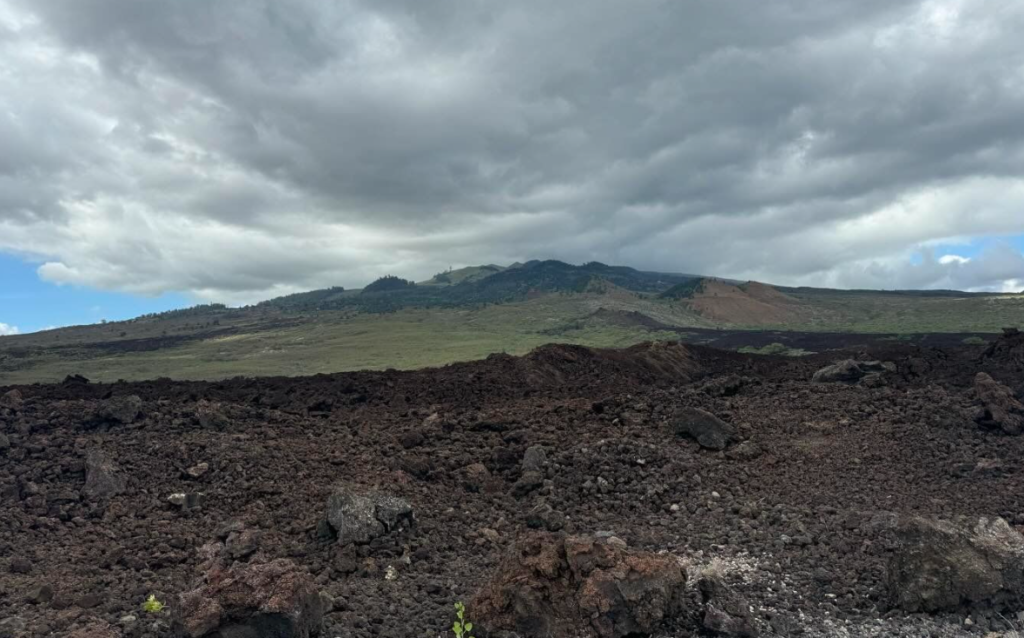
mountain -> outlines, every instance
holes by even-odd
[[[208,305],[98,325],[80,326],[0,338],[0,383],[54,381],[74,373],[98,380],[157,378],[218,379],[240,375],[294,375],[362,369],[415,368],[480,358],[496,352],[519,354],[546,343],[555,342],[604,347],[625,346],[652,339],[675,339],[764,352],[804,352],[881,340],[903,343],[959,343],[966,339],[982,342],[1005,326],[1018,325],[1024,315],[1024,295],[947,291],[883,291],[792,288],[687,274],[652,272],[594,262],[578,265],[552,260],[538,260],[506,266],[486,265],[454,269],[418,283],[387,276],[362,289],[330,288],[288,295],[243,308]]]

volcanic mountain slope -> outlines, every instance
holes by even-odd
[[[783,343],[794,350],[820,351],[820,344],[837,340],[806,333],[875,333],[870,339],[895,338],[919,342],[944,332],[950,341],[990,339],[1004,326],[1017,325],[1024,314],[1024,295],[969,294],[946,291],[848,291],[778,287],[686,275],[651,272],[593,262],[578,266],[550,260],[501,267],[481,266],[449,272],[451,282],[417,285],[387,276],[363,289],[333,288],[289,295],[244,308],[209,305],[128,320],[0,338],[0,382],[56,381],[78,372],[94,380],[143,379],[161,376],[186,379],[220,379],[240,375],[298,375],[364,369],[411,369],[484,357],[496,351],[519,355],[551,341],[599,347],[621,347],[647,340],[675,338],[736,348]],[[778,333],[765,343],[766,329]]]
[[[466,600],[473,620],[475,593],[501,579],[510,546],[537,525],[577,535],[612,534],[634,548],[677,557],[688,576],[690,598],[656,635],[687,637],[703,634],[696,580],[714,573],[744,602],[761,636],[962,636],[1008,631],[1015,605],[922,615],[895,610],[887,570],[899,546],[894,525],[903,517],[997,516],[1024,526],[1024,474],[1015,470],[1024,454],[1024,438],[980,427],[973,379],[979,371],[1022,391],[1013,342],[982,361],[976,348],[930,349],[894,342],[882,349],[792,359],[751,356],[699,347],[657,343],[613,351],[550,345],[522,358],[497,354],[485,360],[414,372],[361,372],[300,378],[237,379],[215,383],[155,381],[106,385],[69,377],[64,383],[0,388],[0,629],[12,636],[70,635],[87,627],[104,627],[105,636],[170,637],[179,594],[193,587],[219,546],[242,565],[287,558],[326,594],[325,636],[439,636],[451,627],[453,602]],[[350,545],[323,533],[327,499],[339,483],[404,499],[414,510],[415,526],[386,530],[367,544]],[[744,441],[715,452],[677,434],[677,416],[695,408],[714,414]],[[886,361],[858,365],[873,372],[860,383],[811,383],[813,372],[845,356]],[[140,606],[151,593],[169,606],[170,613],[148,614]],[[578,634],[592,635],[583,618]]]

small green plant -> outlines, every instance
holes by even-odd
[[[151,594],[143,604],[143,610],[151,614],[159,613],[164,610],[165,606],[162,602],[157,599],[155,595]]]
[[[986,345],[988,342],[983,338],[976,336],[972,336],[964,339],[961,343],[968,345]]]
[[[473,630],[473,623],[465,621],[465,605],[461,602],[456,602],[454,606],[455,607],[457,619],[453,624],[453,631],[456,637],[457,638],[473,638],[470,632]]]

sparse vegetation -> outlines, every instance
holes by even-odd
[[[702,291],[705,285],[705,280],[702,278],[695,278],[693,279],[676,285],[661,293],[658,298],[667,299],[672,299],[676,300],[692,298],[696,294]]]
[[[980,337],[976,336],[972,336],[964,339],[962,343],[966,345],[986,345],[988,342],[984,339]]]
[[[165,608],[165,604],[158,600],[154,594],[151,594],[143,604],[143,610],[150,614],[156,614],[162,612]]]
[[[474,638],[471,633],[473,629],[473,624],[465,619],[465,605],[461,602],[456,602],[454,606],[456,611],[456,619],[453,625],[453,632],[457,638]]]

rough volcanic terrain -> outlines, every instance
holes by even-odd
[[[1024,341],[1011,332],[990,348],[927,348],[898,344],[798,358],[765,357],[676,344],[648,344],[614,352],[552,345],[520,358],[505,356],[429,370],[198,382],[156,381],[102,385],[72,376],[60,384],[0,388],[0,636],[290,636],[298,633],[201,633],[237,611],[226,604],[211,617],[204,601],[221,594],[240,604],[231,587],[289,586],[289,598],[261,598],[263,606],[300,605],[304,624],[323,613],[323,637],[450,637],[456,601],[465,601],[478,638],[501,635],[493,623],[549,622],[569,636],[945,636],[1002,634],[1021,627],[1009,575],[988,604],[970,592],[940,598],[893,582],[901,521],[1001,517],[1012,527],[1024,525],[1024,440],[1018,399],[1024,390]],[[536,619],[505,606],[524,580],[573,615]],[[611,581],[633,616],[625,617],[602,603]],[[900,577],[922,579],[912,555],[897,562]],[[143,610],[150,594],[167,605],[161,612]],[[558,582],[533,582],[547,569]],[[997,525],[984,533],[1016,534]],[[917,524],[930,535],[946,531]]]

